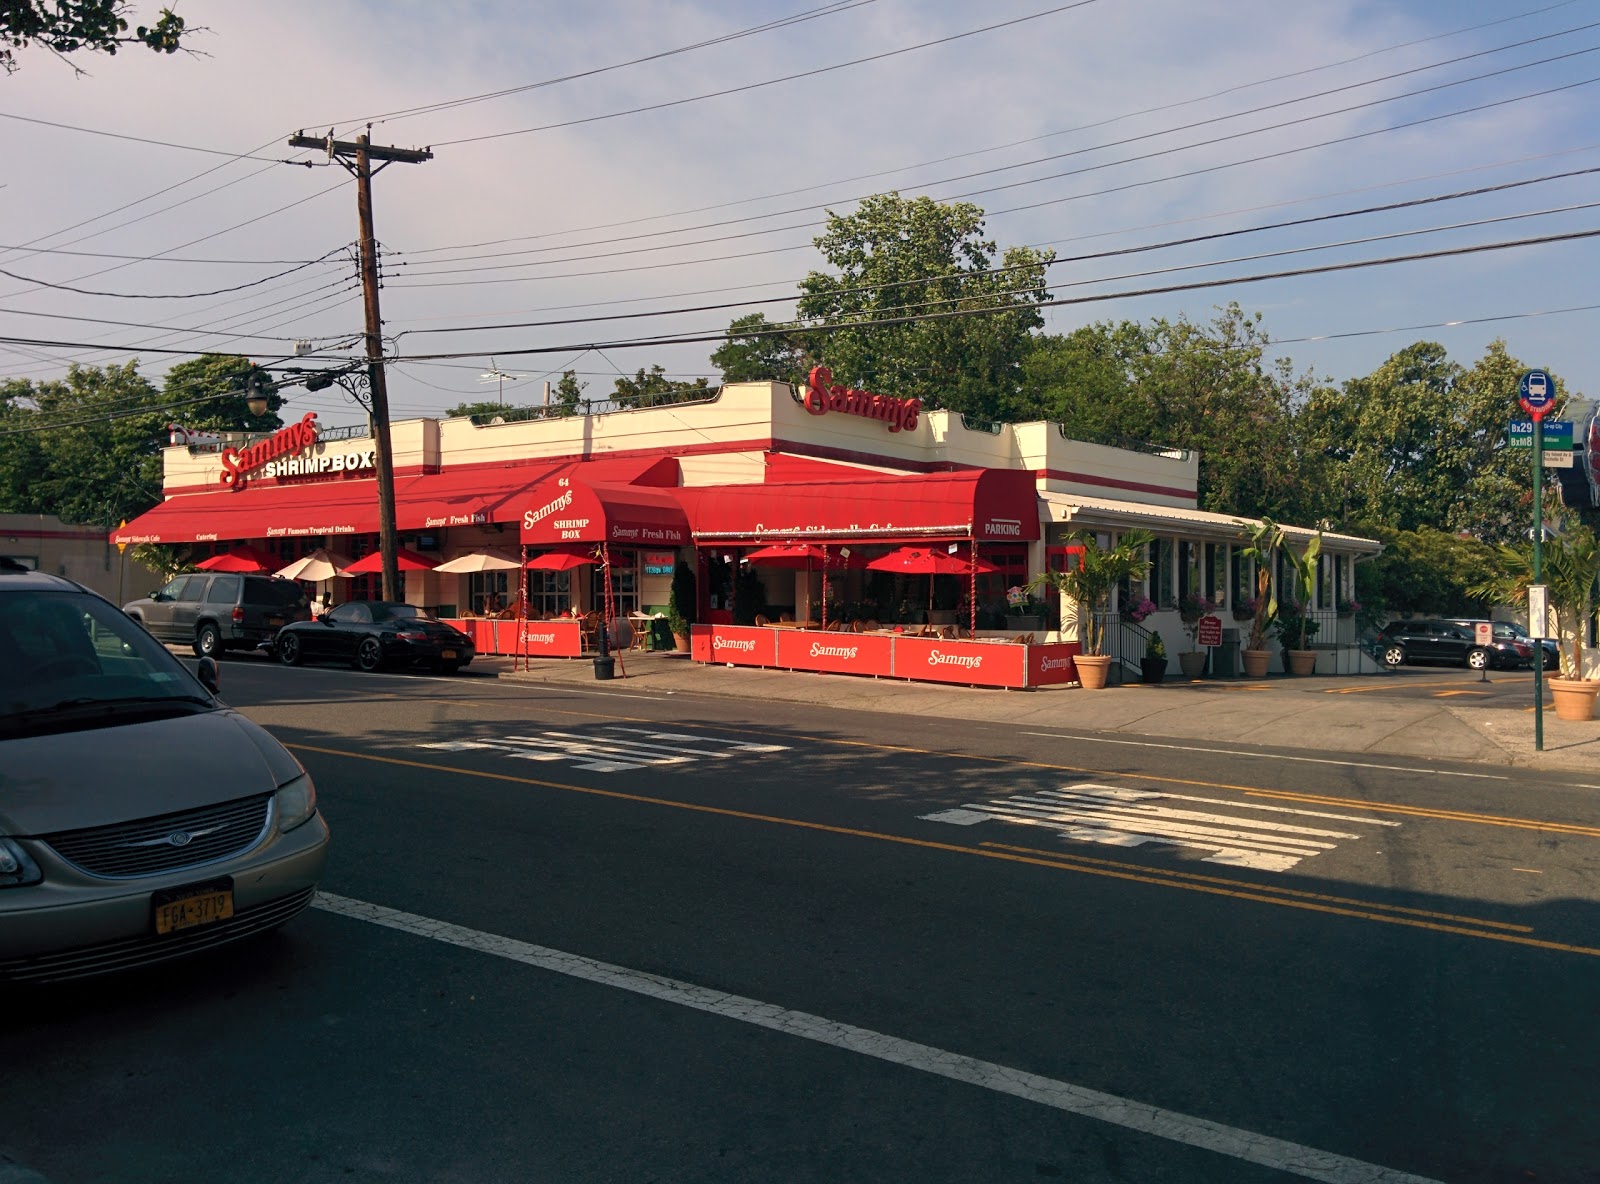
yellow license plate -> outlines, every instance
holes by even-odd
[[[281,626],[284,622],[284,618],[280,616],[269,616],[267,619],[267,623],[271,626]]]
[[[155,926],[157,934],[164,934],[226,920],[234,915],[232,888],[207,887],[172,899],[158,898],[155,907]]]
[[[457,656],[457,651],[452,649],[445,649],[440,652],[441,659],[448,660],[455,659]]]

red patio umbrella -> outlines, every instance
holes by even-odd
[[[397,568],[402,571],[430,570],[437,566],[437,561],[429,558],[407,548],[401,547],[396,550]],[[345,576],[365,574],[376,574],[382,571],[382,551],[374,551],[341,570],[340,574]]]
[[[524,567],[529,570],[560,571],[569,571],[579,567],[597,564],[600,560],[592,554],[562,551],[547,551],[526,561]]]
[[[234,573],[258,573],[273,569],[280,565],[279,558],[248,546],[240,546],[210,557],[196,565],[199,570]]]
[[[830,553],[826,546],[802,542],[771,544],[746,554],[743,560],[754,565],[808,571],[820,566],[823,576],[822,625],[826,627],[828,568],[858,568],[865,566],[857,559],[846,558],[837,551]]]
[[[977,557],[967,558],[952,554],[945,550],[922,546],[902,546],[884,556],[866,563],[866,567],[871,570],[930,576],[929,587],[929,612],[933,611],[933,582],[931,577],[938,574],[969,576],[991,573],[998,569]]]

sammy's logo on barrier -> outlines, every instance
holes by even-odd
[[[535,633],[524,631],[522,635],[522,639],[525,643],[549,645],[553,645],[556,640],[556,636],[552,633]]]
[[[1061,658],[1053,658],[1042,655],[1040,665],[1041,671],[1068,669],[1072,664],[1071,657]]]
[[[721,650],[730,650],[746,652],[753,652],[755,645],[755,639],[742,639],[724,638],[719,636],[714,639],[714,649]]]
[[[814,658],[821,657],[831,657],[854,660],[859,652],[859,647],[854,646],[831,645],[820,643],[812,643],[809,652],[809,656]]]
[[[963,655],[943,653],[937,650],[932,650],[928,657],[928,665],[933,666],[949,665],[963,667],[969,669],[976,669],[981,666],[983,659],[981,655]]]

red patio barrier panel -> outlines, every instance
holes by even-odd
[[[891,674],[894,638],[888,635],[794,630],[774,631],[777,637],[777,666],[788,669],[849,674],[887,676]]]
[[[458,619],[445,621],[471,636],[478,654],[510,656],[523,653],[533,657],[578,657],[582,655],[581,623],[573,618],[544,621],[520,620]],[[524,635],[519,650],[519,629]]]
[[[777,665],[777,631],[768,628],[719,625],[712,628],[710,660],[730,664],[772,668]]]
[[[1082,650],[1078,642],[1041,644],[1024,647],[1028,655],[1028,686],[1055,685],[1079,681],[1073,658]]]
[[[894,638],[894,676],[914,680],[1022,688],[1027,685],[1027,648],[1023,645],[910,637]]]

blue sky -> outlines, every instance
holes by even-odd
[[[0,113],[259,158],[247,161],[6,118],[0,267],[18,276],[123,295],[87,296],[0,276],[0,335],[117,344],[114,350],[3,346],[0,374],[51,378],[68,362],[141,361],[155,375],[170,359],[153,348],[224,348],[276,360],[305,338],[336,357],[361,326],[361,302],[342,258],[267,278],[352,242],[355,194],[341,170],[278,165],[293,131],[353,133],[372,116],[374,142],[435,147],[431,163],[392,166],[374,181],[378,234],[386,249],[385,330],[401,355],[482,350],[481,356],[395,366],[390,387],[397,414],[420,414],[496,393],[488,369],[524,376],[506,384],[507,402],[536,399],[540,378],[569,365],[603,398],[614,375],[658,362],[677,375],[713,374],[706,346],[582,349],[583,344],[660,333],[717,332],[744,309],[470,334],[437,331],[473,324],[569,318],[786,296],[820,258],[809,243],[826,211],[881,189],[970,199],[988,210],[991,238],[1082,255],[1600,167],[1600,2],[1200,4],[1178,0],[1106,0],[860,66],[641,114],[595,118],[845,62],[1047,10],[1051,0],[994,0],[987,4],[874,0],[768,33],[426,114],[392,114],[608,66],[819,8],[823,1],[332,6],[292,0],[267,5],[183,4],[205,56],[82,58],[87,78],[35,50],[0,88]],[[1600,357],[1594,312],[1554,313],[1597,302],[1595,239],[1153,296],[1118,297],[1131,288],[1235,277],[1600,228],[1600,196],[1594,173],[1436,204],[1054,267],[1056,294],[1108,297],[1048,313],[1054,332],[1102,319],[1208,318],[1229,299],[1254,312],[1296,367],[1337,381],[1369,371],[1414,339],[1436,339],[1468,365],[1494,337],[1593,396]],[[332,423],[355,421],[356,410],[335,391],[294,399]],[[248,290],[194,299],[131,299],[253,284]]]

